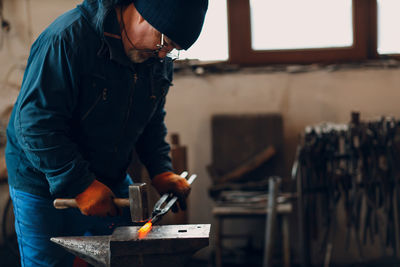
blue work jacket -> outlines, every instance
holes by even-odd
[[[172,80],[173,68],[171,59],[150,59],[140,64],[135,64],[130,61],[124,52],[119,25],[114,7],[103,7],[103,1],[87,0],[82,4],[57,18],[38,38],[32,46],[20,92],[13,110],[7,131],[6,159],[10,185],[17,189],[42,196],[61,197],[73,197],[82,192],[96,178],[110,187],[125,180],[127,167],[130,163],[134,149],[152,176],[172,169],[169,155],[170,147],[165,141],[166,129],[164,122],[165,110],[164,111],[165,98]]]

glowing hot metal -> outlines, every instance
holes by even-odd
[[[147,234],[151,231],[152,227],[152,222],[151,220],[149,221],[141,227],[138,231],[138,235],[139,239],[141,239],[147,236]]]

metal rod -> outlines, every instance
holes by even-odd
[[[395,238],[395,256],[398,257],[399,257],[400,253],[399,252],[400,246],[399,231],[399,227],[398,208],[398,202],[397,204],[398,198],[398,188],[397,184],[396,184],[394,189],[392,201],[393,201],[393,212],[394,220]]]
[[[276,198],[279,184],[281,179],[277,177],[271,177],[269,181],[268,203],[267,208],[267,219],[266,230],[265,243],[264,252],[263,267],[272,267],[272,256],[274,239],[273,235],[275,231],[276,217],[276,207],[277,203]]]

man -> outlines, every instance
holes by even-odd
[[[148,170],[154,186],[159,193],[172,192],[179,197],[181,208],[185,208],[185,199],[191,189],[185,179],[173,173],[169,156],[170,146],[165,142],[166,130],[164,122],[164,110],[165,98],[172,80],[173,67],[171,58],[166,55],[174,49],[188,49],[196,40],[200,34],[209,0],[86,0],[79,6],[56,19],[39,37],[32,46],[20,93],[13,110],[7,131],[8,140],[6,155],[11,197],[13,201],[22,266],[72,266],[73,256],[52,244],[49,239],[53,236],[82,235],[89,230],[93,234],[109,234],[115,226],[131,220],[113,204],[113,197],[127,197],[130,180],[126,173],[134,148]],[[55,210],[51,203],[56,197],[75,198],[80,210]]]

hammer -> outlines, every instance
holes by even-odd
[[[129,198],[114,198],[113,200],[115,205],[122,208],[129,207],[132,220],[133,223],[138,223],[146,221],[149,217],[148,203],[147,196],[147,183],[135,183],[129,186]],[[75,199],[59,199],[54,199],[53,206],[57,209],[78,208],[78,206]]]

